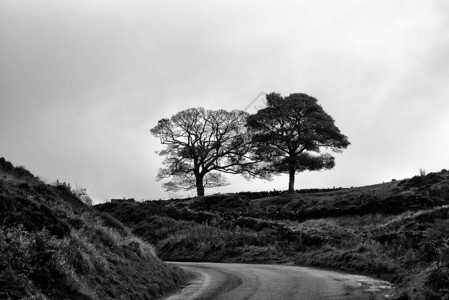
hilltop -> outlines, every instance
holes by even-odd
[[[155,254],[153,246],[132,234],[123,224],[104,212],[99,212],[83,203],[71,190],[69,184],[46,184],[23,167],[17,167],[0,157],[0,299],[155,299],[172,291],[184,282],[185,278],[183,271],[162,262]]]
[[[314,266],[364,274],[388,280],[398,285],[393,297],[404,299],[441,299],[449,296],[447,279],[449,275],[449,172],[443,171],[412,178],[357,188],[298,191],[295,195],[278,191],[266,192],[247,192],[162,201],[116,201],[97,205],[96,209],[110,213],[131,229],[133,233],[154,244],[160,257],[167,260],[190,261],[264,263],[279,263]]]

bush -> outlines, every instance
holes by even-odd
[[[158,251],[162,258],[173,260],[188,260],[195,261],[199,259],[206,261],[222,261],[228,258],[235,257],[242,254],[252,246],[265,246],[269,242],[270,234],[267,230],[257,233],[247,230],[237,229],[233,231],[205,225],[197,225],[177,232],[171,235],[158,243],[157,247]]]
[[[18,227],[10,228],[0,227],[0,285],[1,289],[0,296],[3,299],[7,299],[11,297],[17,298],[21,296],[26,296],[30,297],[39,294],[36,287],[29,282],[28,277],[31,267],[29,261],[34,253],[31,249],[34,242],[34,235],[23,230],[23,227]]]
[[[20,179],[27,178],[33,179],[35,180],[36,178],[27,169],[22,166],[20,166],[14,167],[12,163],[8,161],[3,157],[0,157],[0,170],[2,170],[7,173],[11,174]]]
[[[62,238],[66,236],[70,233],[70,227],[63,219],[55,214],[54,211],[44,204],[38,204],[29,200],[20,198],[9,198],[0,196],[0,218],[3,226],[12,226],[21,224],[27,231],[36,232],[45,228],[53,235],[59,238]]]
[[[58,240],[53,237],[46,231],[42,231],[31,233],[24,230],[23,227],[0,228],[0,261],[1,267],[0,280],[1,286],[5,287],[5,294],[11,297],[14,295],[22,297],[36,297],[40,299],[45,296],[50,298],[59,299],[65,299],[67,294],[72,295],[73,298],[82,299],[97,299],[95,293],[87,287],[88,286],[76,276],[71,266],[66,260],[69,248],[66,240]]]
[[[23,178],[29,175],[24,168],[15,168],[7,161],[0,159],[0,174],[7,174],[0,181],[0,299],[156,299],[184,282],[185,276],[181,269],[166,265],[155,256],[153,247],[134,236],[118,221],[107,214],[101,214],[83,203],[72,191],[69,184],[47,185],[34,178]]]
[[[169,217],[161,216],[151,216],[139,222],[133,229],[133,233],[142,238],[146,241],[156,245],[160,240],[161,240],[178,231],[194,226],[196,223],[189,221],[177,221]]]
[[[72,190],[72,191],[76,197],[77,197],[81,200],[80,201],[87,205],[91,206],[93,203],[93,202],[89,194],[88,193],[86,188],[83,188],[79,186]]]
[[[125,235],[129,234],[129,230],[119,221],[113,217],[109,214],[104,212],[100,212],[99,215],[99,216],[102,221],[103,225],[114,229],[118,231],[122,234]]]

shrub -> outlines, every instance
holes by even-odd
[[[70,231],[70,227],[62,218],[57,216],[53,210],[44,204],[38,204],[30,200],[19,198],[12,198],[0,196],[0,220],[2,220],[3,226],[12,226],[21,224],[27,231],[36,232],[46,228],[51,234],[61,238],[68,235]]]
[[[25,178],[36,179],[26,168],[22,166],[18,166],[14,167],[12,163],[8,161],[3,157],[0,157],[0,169],[6,172],[7,173],[14,175],[15,177],[20,179]]]
[[[109,214],[104,212],[100,212],[99,215],[100,218],[105,226],[110,227],[114,229],[119,231],[120,233],[125,235],[129,234],[129,230],[119,221],[113,217]]]
[[[77,197],[85,204],[90,206],[94,203],[93,202],[89,194],[88,193],[86,188],[83,188],[79,186],[76,187],[76,188],[72,190],[73,194]]]
[[[97,297],[93,291],[89,289],[86,283],[81,280],[74,272],[72,267],[67,261],[68,254],[70,250],[69,244],[67,239],[61,240],[56,239],[50,235],[46,230],[32,233],[24,231],[23,227],[0,228],[0,262],[1,266],[0,279],[1,286],[5,287],[5,293],[10,296],[15,295],[21,297],[26,297],[42,299],[44,296],[56,299],[64,299],[68,293],[72,298],[85,299],[96,299]]]
[[[161,240],[172,234],[176,232],[193,226],[197,224],[192,221],[177,221],[169,217],[161,216],[151,216],[139,222],[133,229],[133,233],[147,241],[151,243],[156,244]]]
[[[15,168],[7,161],[0,159],[0,174],[6,174],[7,180],[0,179],[0,299],[78,299],[82,300],[95,299],[156,299],[176,287],[183,284],[185,277],[183,272],[176,267],[164,265],[155,255],[153,247],[132,235],[122,224],[107,214],[99,214],[92,208],[83,204],[72,191],[69,184],[48,185],[31,178],[21,178],[28,175],[25,169]]]
[[[30,260],[33,254],[30,250],[34,241],[34,235],[23,230],[23,227],[18,227],[10,228],[0,227],[0,287],[2,287],[0,294],[2,298],[7,299],[11,297],[28,296],[32,296],[37,293],[37,289],[29,282],[28,277],[31,267],[28,261]]]
[[[182,230],[171,235],[158,243],[157,247],[158,251],[162,258],[178,260],[197,260],[199,259],[208,261],[219,261],[227,257],[235,257],[244,253],[249,246],[266,246],[270,239],[270,232],[264,231],[258,233],[242,229],[237,229],[233,231],[205,225],[198,225]]]

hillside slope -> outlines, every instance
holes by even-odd
[[[225,194],[166,201],[114,201],[95,206],[97,209],[111,214],[132,229],[133,233],[154,244],[160,257],[167,260],[217,262],[284,263],[329,268],[364,274],[392,281],[399,287],[395,295],[404,299],[449,299],[449,205],[449,172],[443,171],[398,181],[358,188],[309,191],[301,191],[295,195],[272,192]]]
[[[184,273],[179,269],[163,263],[155,254],[152,246],[136,237],[121,223],[106,213],[100,213],[82,203],[71,191],[69,186],[65,184],[51,185],[45,184],[22,167],[15,167],[3,158],[0,158],[0,299],[155,299],[178,287],[185,279]]]

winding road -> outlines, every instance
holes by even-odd
[[[391,287],[389,283],[362,276],[296,266],[278,265],[243,264],[213,263],[189,263],[174,263],[183,269],[192,276],[188,285],[176,294],[170,296],[165,300],[196,300],[225,299],[238,300],[243,299],[254,300],[323,299],[387,299],[385,296]]]

